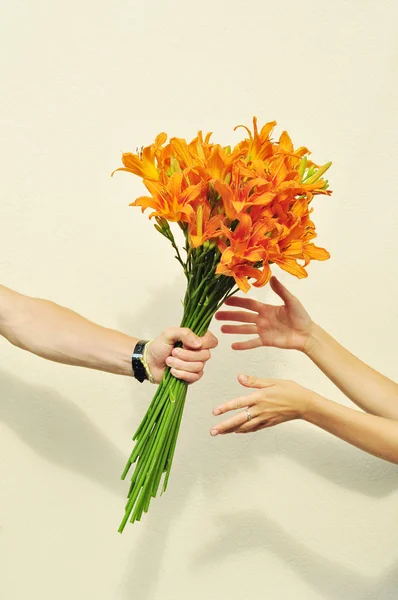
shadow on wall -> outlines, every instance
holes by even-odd
[[[70,400],[46,387],[28,384],[0,369],[1,394],[0,407],[0,420],[9,426],[25,444],[46,460],[85,477],[114,493],[120,493],[120,483],[118,475],[125,460],[121,453],[89,419],[83,411]]]
[[[265,435],[239,437],[240,443],[231,448],[228,443],[220,444],[210,438],[208,431],[211,425],[211,408],[220,392],[218,379],[212,377],[213,366],[220,360],[220,353],[223,349],[219,347],[215,352],[214,363],[208,365],[207,379],[194,386],[189,393],[193,401],[187,403],[171,478],[167,494],[161,499],[154,499],[148,516],[144,516],[142,524],[143,534],[140,538],[140,544],[131,555],[124,588],[124,600],[131,600],[139,594],[140,600],[149,600],[156,595],[157,579],[154,575],[159,572],[167,546],[168,531],[173,529],[173,515],[180,515],[199,484],[209,499],[223,493],[224,482],[244,471],[256,473],[260,460],[282,454],[320,477],[354,492],[373,497],[385,497],[397,489],[398,473],[394,466],[367,455],[348,445],[313,429],[310,436],[301,428],[280,429],[268,430]],[[327,598],[342,598],[341,592],[349,583],[354,588],[349,600],[363,600],[378,597],[387,600],[388,596],[363,595],[368,584],[373,591],[387,589],[385,581],[363,581],[359,575],[318,556],[296,542],[263,515],[245,517],[239,514],[239,524],[243,520],[247,536],[246,541],[235,544],[234,533],[229,537],[221,533],[214,545],[199,558],[199,564],[204,564],[207,552],[219,560],[227,557],[232,548],[243,551],[254,543],[265,547],[283,558],[312,585],[324,591]],[[152,331],[160,331],[168,324],[178,322],[178,313],[164,314],[171,306],[180,309],[175,286],[162,290],[162,301],[155,292],[153,303],[146,306],[146,313],[151,315]],[[124,331],[134,331],[145,318],[144,314],[135,314],[133,318],[123,317],[120,324]],[[241,531],[236,525],[235,516],[230,518],[226,517],[224,527]],[[296,565],[292,560],[297,547],[300,558]],[[389,581],[397,575],[395,569],[386,577]],[[268,376],[278,376],[277,372],[271,373],[268,364]],[[230,382],[223,381],[222,386],[227,388]],[[323,581],[324,572],[330,573]],[[201,396],[206,388],[206,397]],[[129,535],[128,526],[124,535]]]
[[[276,555],[290,565],[300,578],[317,590],[325,599],[338,600],[395,600],[398,581],[398,563],[393,564],[385,573],[378,577],[367,576],[323,557],[296,540],[277,524],[258,511],[240,513],[222,515],[217,519],[220,529],[216,540],[195,556],[195,568],[228,560],[229,556],[236,553],[245,554],[249,553],[256,549],[263,549]]]

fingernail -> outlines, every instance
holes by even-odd
[[[173,361],[172,357],[167,357],[166,362],[166,363],[168,366],[172,366],[173,362]]]
[[[172,352],[173,357],[174,356],[178,356],[179,354],[179,348],[174,348]]]
[[[247,383],[248,379],[246,375],[240,375],[240,381],[243,383]]]
[[[221,414],[221,410],[219,409],[214,409],[213,411],[213,415],[217,416]]]
[[[215,429],[214,429],[210,431],[211,436],[217,436],[219,433],[219,431]]]
[[[198,339],[196,339],[193,343],[194,347],[200,347],[202,344],[202,342]]]

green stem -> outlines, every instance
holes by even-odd
[[[163,473],[165,473],[162,493],[167,489],[184,409],[187,391],[187,382],[175,379],[167,368],[161,382],[143,419],[134,436],[136,442],[121,478],[126,476],[132,464],[136,462],[131,481],[124,517],[118,530],[122,532],[129,518],[132,523],[140,519],[143,513],[148,511],[151,499],[157,495]],[[187,262],[184,268],[188,281],[184,302],[184,313],[180,326],[188,327],[199,336],[203,336],[208,329],[214,315],[225,299],[235,293],[233,279],[215,273],[220,256],[218,249],[201,247],[194,250],[188,249]],[[177,258],[183,264],[179,251]]]

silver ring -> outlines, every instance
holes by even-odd
[[[246,410],[247,417],[247,421],[250,421],[252,419],[252,415],[250,414],[249,410]]]

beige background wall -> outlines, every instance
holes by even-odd
[[[198,128],[214,131],[221,142],[236,141],[232,127],[257,115],[261,122],[275,118],[298,145],[307,144],[321,163],[332,158],[332,198],[317,199],[315,214],[320,243],[331,251],[332,261],[312,265],[308,281],[281,276],[319,322],[354,352],[392,378],[397,377],[397,111],[397,3],[392,1],[201,1],[60,2],[3,0],[1,7],[1,144],[0,279],[5,285],[67,305],[97,322],[145,337],[179,321],[183,278],[168,246],[142,215],[127,204],[142,191],[138,180],[123,174],[110,180],[109,173],[120,164],[120,153],[150,142],[159,130],[183,137],[193,136]],[[397,598],[398,473],[396,467],[372,458],[303,423],[292,423],[253,435],[212,439],[208,434],[214,404],[238,395],[237,372],[294,379],[336,400],[346,400],[302,355],[271,350],[235,355],[223,338],[203,381],[191,389],[169,490],[141,525],[127,528],[123,536],[116,534],[127,488],[118,478],[131,447],[130,438],[154,390],[119,377],[50,364],[0,341],[0,600],[181,600],[332,600],[384,600]],[[257,299],[274,301],[270,289],[254,292]]]

